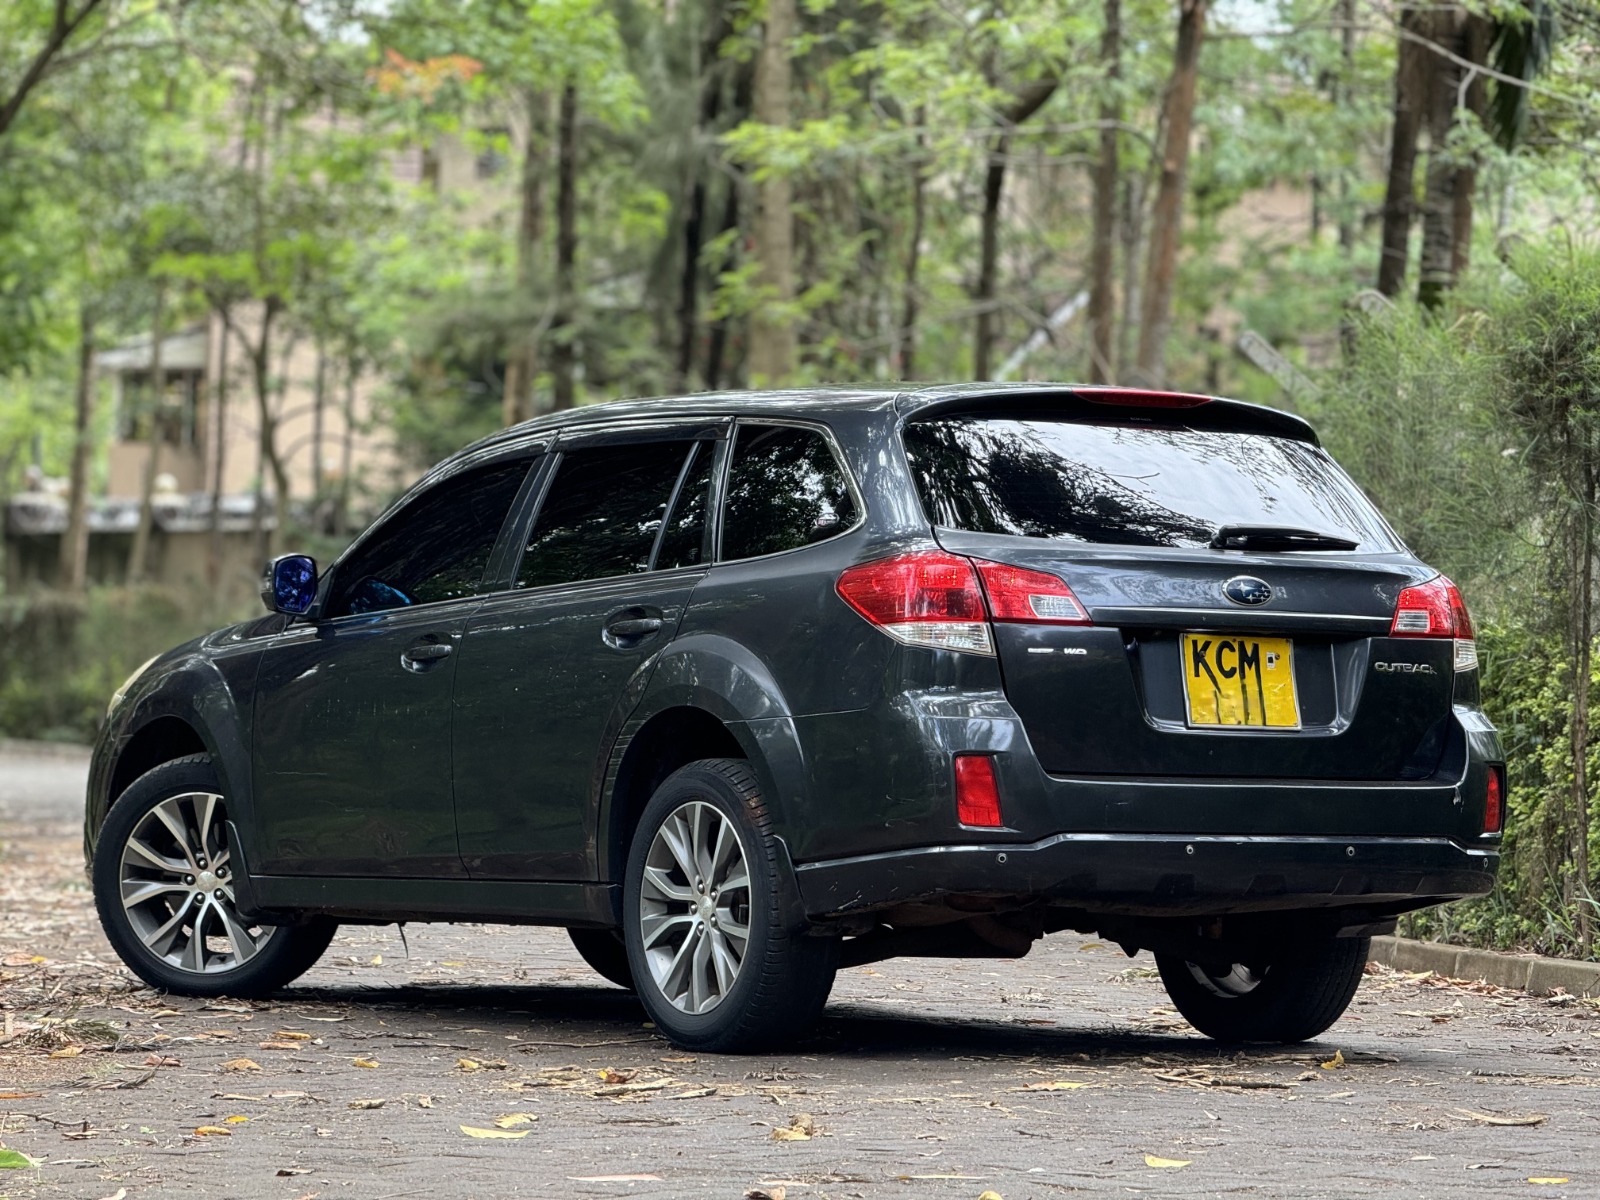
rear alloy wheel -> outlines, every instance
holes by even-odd
[[[781,860],[755,777],[746,763],[735,760],[704,760],[679,770],[661,785],[642,816],[630,854],[625,887],[625,934],[632,977],[642,1001],[659,1028],[684,1048],[721,1052],[767,1048],[802,1035],[822,1011],[837,968],[837,939],[786,932],[780,920],[782,890],[795,885],[779,875]]]
[[[208,757],[193,756],[161,765],[134,782],[115,802],[102,828],[95,851],[93,882],[97,909],[111,945],[131,970],[151,986],[181,994],[255,996],[277,990],[307,970],[325,950],[337,927],[325,917],[290,926],[265,925],[240,915],[234,888],[234,861],[229,839],[227,803]]]
[[[1308,1040],[1321,1034],[1343,1014],[1358,988],[1370,950],[1370,938],[1317,939],[1300,947],[1248,963],[1195,963],[1173,955],[1156,954],[1156,961],[1166,991],[1179,1012],[1200,1032],[1219,1041],[1291,1043]]]

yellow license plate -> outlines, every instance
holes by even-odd
[[[1300,724],[1292,661],[1292,643],[1289,639],[1246,637],[1187,632],[1181,636],[1188,724],[1197,727],[1237,726],[1267,728],[1298,728]]]

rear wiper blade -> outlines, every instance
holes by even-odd
[[[1342,537],[1293,527],[1266,525],[1231,524],[1219,527],[1209,544],[1210,548],[1220,550],[1250,550],[1273,551],[1318,550],[1349,551],[1358,548],[1359,542]]]

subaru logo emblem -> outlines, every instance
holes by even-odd
[[[1263,604],[1270,600],[1273,594],[1272,588],[1263,580],[1250,576],[1236,576],[1223,583],[1223,592],[1227,599],[1236,604],[1248,606],[1255,606]]]

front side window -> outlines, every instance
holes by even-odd
[[[388,520],[339,567],[327,615],[333,617],[461,598],[479,592],[499,532],[531,464],[527,458],[468,470],[448,478],[415,498]]]
[[[1307,442],[1267,433],[1170,425],[1085,422],[1080,420],[962,415],[913,422],[904,429],[905,448],[927,516],[934,525],[975,532],[1116,545],[1206,547],[1225,525],[1294,528],[1346,538],[1366,550],[1387,552],[1399,549],[1382,518],[1326,452]]]
[[[554,480],[540,510],[518,571],[517,587],[526,588],[626,575],[649,570],[651,554],[690,445],[684,441],[654,441],[639,444],[595,447],[564,452]]]
[[[845,473],[824,435],[818,430],[795,426],[740,424],[733,451],[723,515],[722,559],[732,560],[785,551],[818,542],[854,526],[860,515]]]

